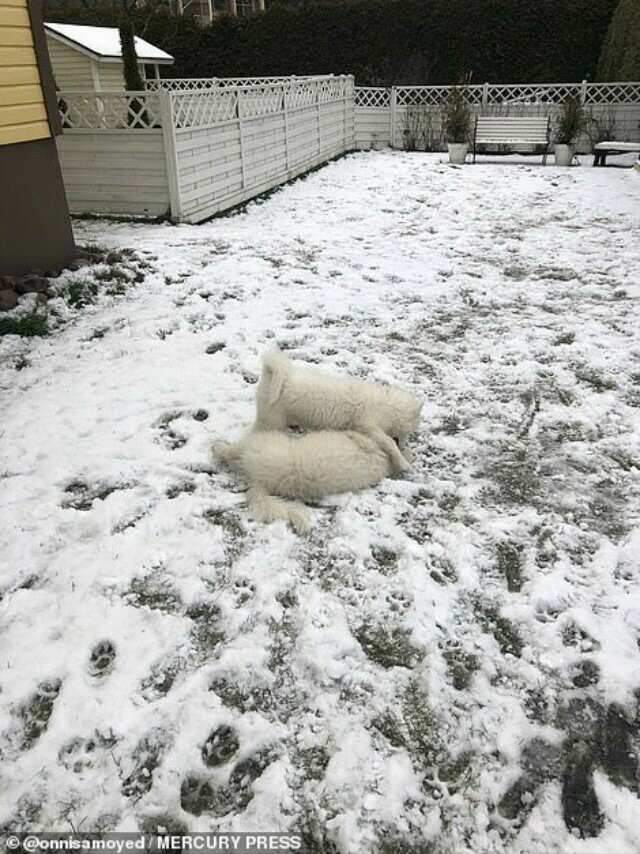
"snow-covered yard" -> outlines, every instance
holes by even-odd
[[[85,830],[170,828],[303,831],[312,851],[356,854],[426,852],[575,852],[611,854],[638,852],[639,599],[640,245],[638,238],[640,175],[622,169],[558,169],[520,161],[451,169],[440,155],[382,152],[347,156],[235,216],[196,227],[78,221],[78,241],[135,249],[153,268],[123,296],[104,296],[45,339],[1,338],[0,828]],[[211,458],[211,439],[236,437],[250,424],[261,353],[274,343],[319,368],[393,382],[426,398],[422,428],[412,439],[413,471],[362,494],[337,497],[312,510],[315,530],[305,539],[281,525],[259,526],[246,515],[242,482]]]

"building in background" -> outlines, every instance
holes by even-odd
[[[170,8],[174,14],[191,17],[205,27],[211,23],[213,19],[223,14],[228,14],[234,17],[243,16],[251,13],[265,11],[265,0],[169,0]]]
[[[59,90],[124,91],[125,83],[119,32],[117,28],[68,24],[46,23],[45,27],[47,43],[56,86]],[[173,64],[173,57],[165,52],[136,36],[135,43],[141,76],[143,80],[160,77],[160,66]]]
[[[75,249],[67,204],[54,137],[61,132],[54,87],[47,49],[40,0],[0,0],[0,276],[21,276],[34,270],[47,271],[60,269],[75,258]]]

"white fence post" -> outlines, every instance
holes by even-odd
[[[344,110],[343,111],[343,149],[346,153],[348,149],[348,101],[350,88],[349,85],[348,78],[344,78],[343,103]]]
[[[481,101],[483,110],[487,107],[489,99],[489,83],[485,82],[483,85],[482,97]]]
[[[290,170],[289,138],[288,110],[289,106],[288,92],[289,90],[289,84],[283,82],[283,104],[284,126],[285,157],[285,163],[287,172],[291,171]]]
[[[243,124],[242,94],[243,92],[242,88],[237,88],[236,91],[239,132],[240,162],[241,168],[241,185],[242,189],[246,189],[245,162],[244,147]]]
[[[352,130],[349,138],[350,146],[349,150],[354,150],[356,146],[356,140],[355,136],[356,132],[356,102],[355,79],[353,75],[349,75],[350,112],[351,116]]]
[[[321,128],[320,105],[320,89],[318,83],[315,84],[316,90],[316,102],[317,108],[316,112],[317,120],[317,131],[318,157],[321,153]]]
[[[395,137],[396,115],[396,108],[397,98],[396,87],[391,87],[390,94],[390,147],[395,149]]]
[[[587,96],[587,80],[583,80],[581,86],[580,97],[580,101],[583,106],[585,105]]]
[[[179,171],[174,120],[173,115],[173,93],[166,90],[160,90],[159,95],[160,110],[162,119],[162,127],[169,194],[171,219],[176,222],[180,221],[182,215],[180,193]]]

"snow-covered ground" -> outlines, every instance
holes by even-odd
[[[622,854],[640,851],[637,755],[640,688],[639,616],[640,175],[625,169],[558,168],[512,161],[452,169],[441,156],[384,152],[350,155],[235,215],[197,227],[97,222],[76,223],[78,242],[135,248],[154,268],[123,296],[104,297],[45,339],[0,338],[1,440],[0,827],[19,829],[212,829],[304,831],[313,852],[568,852]],[[245,512],[242,481],[211,458],[212,439],[237,437],[250,424],[261,353],[276,342],[297,359],[330,371],[390,381],[425,397],[422,428],[412,439],[413,471],[363,494],[339,496],[312,510],[315,531],[306,539],[281,525],[259,526]]]

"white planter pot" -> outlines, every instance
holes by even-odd
[[[561,144],[555,144],[555,164],[559,166],[571,166],[575,151],[574,146]]]
[[[469,147],[468,143],[448,143],[449,161],[450,163],[460,165],[465,163]]]

